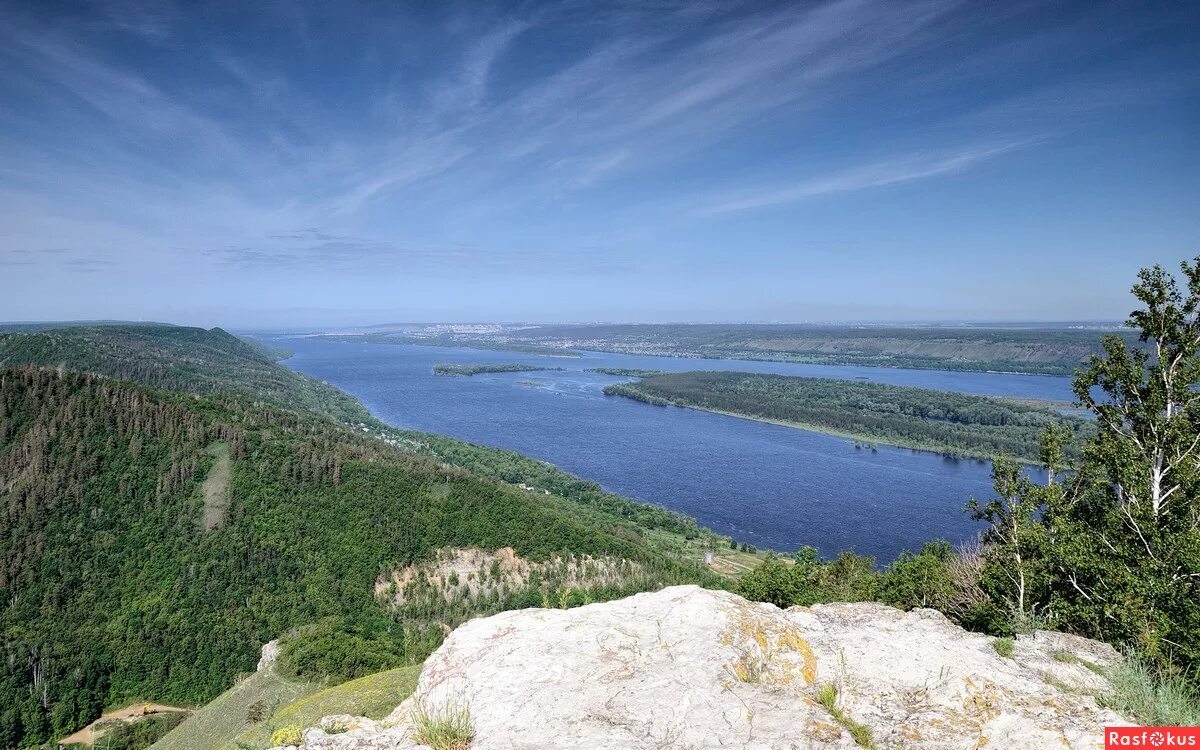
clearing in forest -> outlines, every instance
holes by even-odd
[[[207,452],[216,458],[202,486],[203,506],[201,523],[203,531],[211,531],[219,528],[226,522],[230,501],[231,464],[228,443],[216,442],[208,447]]]
[[[122,720],[127,722],[171,712],[180,713],[187,713],[188,709],[161,704],[140,702],[118,710],[104,713],[101,717],[84,728],[58,741],[60,746],[75,744],[91,745],[104,732],[103,728],[98,729],[102,723],[117,720]]]

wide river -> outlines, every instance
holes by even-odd
[[[961,510],[968,498],[990,499],[990,463],[882,446],[876,451],[856,449],[848,439],[677,407],[664,408],[602,394],[603,386],[626,379],[584,372],[585,367],[621,367],[669,370],[733,370],[867,380],[977,394],[1072,400],[1069,378],[1056,377],[695,359],[588,353],[577,359],[458,348],[358,343],[290,336],[265,339],[295,352],[284,364],[353,393],[379,418],[395,426],[443,434],[540,458],[585,478],[596,480],[610,491],[684,512],[712,529],[758,546],[789,551],[810,544],[829,556],[849,548],[887,563],[900,552],[939,537],[960,542],[979,529]],[[431,374],[437,363],[531,362],[565,370],[452,377]]]

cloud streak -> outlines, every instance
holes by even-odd
[[[917,154],[858,167],[830,175],[794,183],[745,192],[719,199],[697,210],[694,216],[705,217],[789,204],[820,196],[874,189],[961,172],[977,164],[1036,142],[1033,138],[1006,143],[978,145],[954,152],[931,155]]]

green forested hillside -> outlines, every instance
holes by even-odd
[[[716,580],[701,569],[654,552],[635,523],[554,495],[520,490],[419,455],[327,420],[234,398],[172,394],[127,383],[49,369],[0,369],[0,514],[0,645],[0,747],[27,745],[60,736],[96,717],[102,707],[141,697],[194,705],[228,688],[235,674],[252,669],[261,643],[297,627],[321,623],[308,649],[326,662],[352,655],[367,662],[336,664],[344,676],[420,660],[436,643],[442,630],[432,623],[395,620],[376,600],[372,587],[380,572],[420,559],[440,547],[511,547],[535,561],[560,552],[632,559],[651,575],[641,585]],[[231,463],[229,518],[217,529],[203,531],[201,485],[214,459],[213,443],[225,443]]]
[[[608,385],[603,392],[659,405],[680,405],[775,421],[908,447],[982,457],[1005,454],[1032,460],[1038,459],[1041,432],[1049,425],[1065,424],[1075,433],[1085,436],[1094,433],[1094,425],[1082,419],[1063,417],[1052,410],[994,398],[866,382],[747,373],[710,371],[654,375],[635,382]]]
[[[368,412],[353,398],[331,386],[275,364],[267,349],[251,344],[217,327],[211,330],[158,324],[112,324],[100,326],[78,326],[31,332],[0,333],[0,367],[31,365],[57,367],[138,382],[159,388],[195,394],[223,393],[261,400],[295,410],[318,412],[343,420],[368,420]]]

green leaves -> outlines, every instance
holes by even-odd
[[[770,602],[782,608],[828,602],[861,601],[879,601],[906,609],[917,607],[946,608],[953,593],[953,579],[948,565],[954,553],[947,542],[938,540],[927,544],[917,553],[905,552],[884,571],[876,571],[874,558],[844,551],[831,561],[823,560],[813,547],[802,547],[788,560],[772,554],[757,568],[740,579],[736,593],[748,599]]]
[[[1130,347],[1123,337],[1106,337],[1103,355],[1093,356],[1077,376],[1073,389],[1081,402],[1095,413],[1099,434],[1084,447],[1082,462],[1073,474],[1045,488],[1039,503],[1045,512],[1039,525],[1046,532],[1045,560],[1049,577],[1045,592],[1034,590],[1035,599],[1048,607],[1061,627],[1135,648],[1161,669],[1186,668],[1200,659],[1200,390],[1200,260],[1181,263],[1183,284],[1159,266],[1142,270],[1132,292],[1142,304],[1127,320],[1145,347]],[[1004,557],[1012,542],[999,529],[1013,519],[995,511],[984,516],[993,524],[988,555],[992,576],[1011,574],[1011,561]],[[1054,437],[1043,443],[1043,460],[1052,465],[1056,456]],[[1018,496],[1034,496],[1010,475],[1005,486]]]

